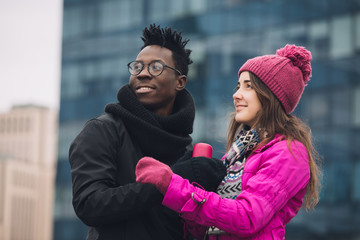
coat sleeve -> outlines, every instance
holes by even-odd
[[[93,119],[88,122],[80,133],[72,143],[69,152],[69,159],[71,167],[71,171],[73,187],[73,206],[76,214],[85,224],[96,227],[124,220],[130,217],[134,217],[145,212],[155,205],[161,205],[162,197],[161,193],[157,191],[155,187],[149,184],[141,184],[135,182],[135,176],[126,184],[120,186],[117,182],[117,174],[119,174],[117,162],[118,155],[117,150],[121,144],[121,130],[117,129],[115,125],[97,119]],[[131,171],[131,165],[127,171]]]
[[[263,158],[257,170],[243,186],[243,190],[236,200],[231,199],[221,198],[218,194],[205,191],[190,184],[189,182],[174,174],[164,198],[163,204],[179,213],[184,219],[206,226],[215,226],[231,234],[241,237],[249,237],[261,231],[270,221],[275,214],[284,207],[286,203],[298,193],[305,191],[309,178],[308,156],[304,146],[298,143],[299,147],[294,145],[292,147],[293,154],[287,149],[286,141],[279,145],[268,150],[263,154]]]

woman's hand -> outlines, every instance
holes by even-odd
[[[142,183],[147,183],[155,185],[158,190],[163,194],[165,195],[166,192],[170,183],[171,179],[173,173],[169,166],[153,158],[149,157],[142,157],[137,164],[135,172],[136,176],[136,181]]]

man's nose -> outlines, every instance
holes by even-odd
[[[146,64],[137,76],[139,78],[152,78],[152,76],[149,72],[148,66]]]

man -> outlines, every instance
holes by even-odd
[[[71,145],[69,157],[73,182],[73,206],[78,217],[86,224],[90,226],[87,239],[132,239],[136,240],[157,239],[183,239],[183,223],[178,215],[166,208],[161,206],[163,196],[153,185],[136,183],[135,168],[138,161],[145,156],[151,156],[171,166],[174,172],[190,180],[203,184],[205,188],[216,188],[225,174],[225,169],[217,159],[190,158],[189,152],[182,157],[191,143],[191,136],[195,112],[193,99],[185,87],[187,79],[188,65],[192,63],[190,56],[191,51],[184,48],[189,40],[182,40],[181,34],[169,28],[164,29],[154,25],[149,27],[144,29],[142,38],[144,44],[135,61],[130,62],[128,66],[130,77],[129,83],[120,89],[117,95],[119,102],[107,105],[104,114],[87,122],[83,129]],[[193,168],[198,168],[205,171],[198,171]],[[207,161],[204,167],[200,164]],[[182,160],[175,164],[181,156]],[[208,161],[214,161],[210,165]]]

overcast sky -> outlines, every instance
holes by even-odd
[[[58,110],[59,106],[60,80],[61,42],[62,14],[62,0],[0,0],[0,112],[8,111],[13,105],[22,104],[36,104],[46,106]]]

